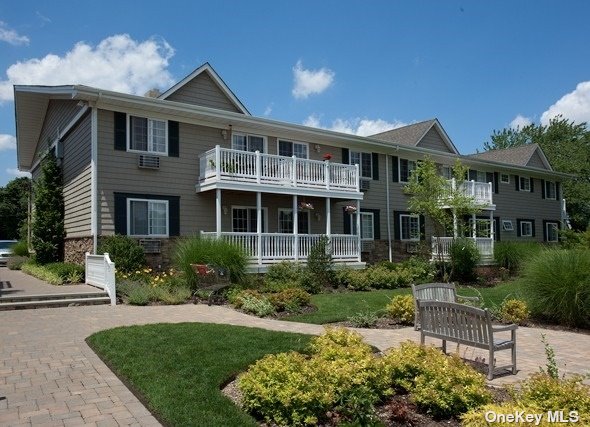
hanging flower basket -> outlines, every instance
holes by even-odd
[[[326,160],[330,160],[332,159],[332,155],[331,153],[327,153],[323,155],[323,159]]]
[[[302,210],[313,210],[314,208],[313,204],[309,202],[300,202],[299,208]]]
[[[357,211],[357,207],[352,205],[348,205],[343,209],[348,213],[355,213]]]

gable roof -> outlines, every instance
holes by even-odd
[[[238,110],[240,112],[248,116],[252,115],[231,90],[208,62],[206,62],[166,91],[157,97],[164,100],[203,73],[207,73],[222,92]]]
[[[532,143],[510,148],[491,150],[473,154],[466,156],[468,157],[504,163],[517,166],[528,166],[535,153],[540,157],[542,162],[546,169],[553,170],[543,151],[539,145],[535,143]]]
[[[442,127],[437,118],[432,119],[412,124],[376,134],[369,137],[387,142],[413,147],[416,147],[431,129],[434,127],[451,153],[460,154]]]

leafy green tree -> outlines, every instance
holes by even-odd
[[[63,244],[65,235],[64,224],[64,207],[62,173],[54,155],[51,151],[42,161],[42,167],[41,176],[35,186],[34,210],[32,245],[36,253],[36,262],[45,263],[63,260]]]
[[[28,203],[31,185],[31,179],[24,177],[11,180],[5,187],[0,187],[0,239],[5,240],[17,239],[26,237],[26,230],[24,236],[20,236],[20,230],[27,224],[28,208]]]
[[[557,171],[572,174],[574,177],[563,179],[563,194],[567,202],[568,211],[573,228],[579,230],[585,230],[590,223],[590,133],[586,123],[576,123],[560,116],[551,119],[548,125],[532,124],[517,129],[507,128],[500,130],[494,130],[489,141],[484,142],[484,149],[488,150],[509,148],[532,143],[537,143],[543,150],[553,168]]]

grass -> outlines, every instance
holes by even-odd
[[[411,288],[402,288],[402,289],[359,292],[330,293],[313,295],[310,302],[318,308],[315,312],[289,316],[284,320],[315,324],[323,324],[343,321],[361,312],[383,310],[393,296],[398,295],[411,294]],[[519,280],[506,282],[494,287],[484,288],[458,287],[458,294],[466,296],[480,296],[483,301],[483,305],[488,308],[497,307],[501,304],[505,297],[509,295],[518,298],[521,293],[522,284]]]
[[[137,393],[148,408],[163,424],[173,426],[196,425],[223,426],[257,426],[256,421],[237,407],[221,393],[220,386],[265,354],[283,352],[291,350],[300,351],[309,343],[310,335],[268,331],[256,328],[212,324],[184,323],[180,324],[160,324],[117,328],[97,333],[88,338],[88,343],[113,371]]]

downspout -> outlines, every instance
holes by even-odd
[[[98,110],[96,106],[92,104],[91,111],[91,232],[93,240],[93,254],[97,253],[98,216],[97,203],[97,165],[98,133]]]
[[[385,155],[386,171],[386,206],[387,222],[388,244],[388,250],[389,262],[392,262],[392,247],[391,224],[390,200],[389,167],[388,169],[389,161],[389,155],[387,154]]]

